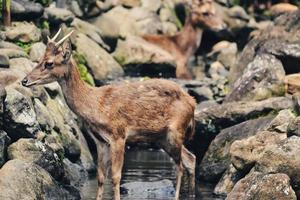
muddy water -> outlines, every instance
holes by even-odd
[[[135,187],[133,191],[129,192],[121,188],[121,200],[171,200],[174,196],[174,187],[168,187],[164,185],[166,181],[170,185],[170,181],[175,182],[175,167],[172,161],[166,153],[160,150],[142,149],[130,149],[126,151],[121,184],[131,183]],[[183,186],[181,200],[194,200],[198,199],[209,200],[221,200],[218,198],[214,197],[212,193],[213,189],[211,185],[202,183],[197,185],[195,198],[185,197],[187,192],[187,187]],[[94,200],[97,188],[97,182],[95,177],[87,181],[82,188],[82,200]],[[105,188],[104,200],[112,200],[112,188],[110,182],[106,181],[104,188]]]

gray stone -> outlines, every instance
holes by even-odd
[[[297,198],[293,189],[290,184],[290,178],[285,174],[277,173],[279,174],[265,174],[256,172],[252,172],[244,178],[239,181],[235,186],[231,192],[227,197],[226,200],[235,200],[239,199],[248,200],[268,200],[276,198],[276,200],[296,200]]]
[[[4,54],[0,54],[0,68],[8,68],[9,66],[9,60],[8,56]]]
[[[48,199],[55,200],[68,199],[72,200],[79,199],[79,196],[75,197],[71,195],[65,190],[59,187],[59,186],[52,178],[47,171],[35,164],[15,159],[7,162],[0,170],[0,188],[1,192],[0,195],[0,199],[22,199],[27,200],[31,199],[48,200]]]
[[[36,64],[34,63],[30,60],[26,58],[14,58],[9,60],[10,65],[10,69],[23,72],[26,74],[27,74],[32,71],[32,70]]]
[[[63,163],[65,173],[65,177],[67,178],[70,183],[70,185],[75,186],[73,187],[79,188],[82,184],[83,182],[87,180],[88,176],[88,174],[86,170],[80,165],[75,163],[73,163],[69,160],[64,158]]]
[[[46,49],[46,45],[44,43],[40,42],[36,43],[35,43],[30,47],[30,51],[29,53],[30,59],[34,62],[39,62],[42,57],[44,56]]]
[[[119,64],[115,61],[113,57],[109,54],[96,43],[85,35],[80,33],[79,33],[75,39],[75,43],[76,49],[79,54],[83,55],[87,62],[88,67],[91,69],[95,79],[99,80],[106,79],[112,79],[123,75],[123,70]]]
[[[17,45],[11,42],[4,41],[0,41],[0,48],[12,49],[21,50],[22,52],[23,49]]]
[[[5,87],[7,86],[15,83],[22,80],[26,75],[26,73],[25,73],[20,70],[4,69],[0,69],[0,85],[3,85]]]
[[[33,2],[28,0],[12,0],[11,3],[11,14],[13,19],[19,19],[17,20],[24,19],[31,20],[36,19],[42,16],[44,9],[42,5],[38,3]]]
[[[22,50],[12,49],[3,48],[1,49],[0,50],[0,54],[7,56],[9,58],[13,58],[26,57],[27,59],[28,55]]]
[[[45,13],[46,17],[49,21],[51,23],[57,24],[64,23],[71,23],[73,20],[75,16],[74,15],[72,12],[66,9],[54,7],[49,7],[45,9]]]
[[[10,142],[10,139],[4,131],[0,130],[0,169],[7,160],[7,148]]]
[[[288,136],[292,136],[294,135],[300,137],[300,117],[297,117],[293,120],[292,120],[289,122],[287,130]]]
[[[39,99],[35,98],[34,101],[34,109],[37,116],[37,120],[42,129],[49,132],[50,131],[55,127],[55,124],[53,119],[48,109],[47,108]]]
[[[36,114],[35,114],[31,100],[16,90],[12,88],[7,87],[6,90],[7,94],[6,98],[4,102],[5,108],[4,118],[4,122],[5,129],[10,137],[15,141],[16,140],[23,137],[34,137],[36,133],[40,130],[40,128],[36,120]]]
[[[9,146],[7,151],[8,153],[8,158],[11,160],[15,159],[22,160],[28,162],[34,163],[45,169],[47,171],[57,180],[61,180],[64,174],[64,171],[62,161],[59,157],[51,148],[44,144],[40,141],[32,139],[19,139],[18,141],[14,143]]]
[[[156,12],[160,9],[162,5],[162,1],[160,0],[142,0],[142,7],[146,8],[146,9],[151,11]]]
[[[33,23],[23,22],[13,22],[11,27],[6,27],[6,31],[5,32],[7,39],[12,41],[19,42],[25,42],[23,43],[35,42],[39,41],[41,38],[41,32]]]

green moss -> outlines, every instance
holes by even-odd
[[[20,47],[28,54],[32,45],[32,43],[28,43],[20,42],[21,41],[15,43]]]
[[[92,76],[88,71],[87,67],[86,66],[87,63],[83,55],[80,54],[76,52],[73,53],[74,57],[74,58],[77,64],[77,67],[79,71],[81,79],[85,81],[87,83],[93,86],[95,85],[95,84],[94,80]]]
[[[172,12],[171,13],[175,20],[175,25],[181,30],[183,27],[183,25],[179,19],[174,9],[170,8],[168,9]],[[188,15],[189,13],[186,14]],[[187,12],[189,11],[185,11]]]

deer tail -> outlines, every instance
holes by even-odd
[[[195,121],[194,117],[193,117],[190,122],[187,129],[186,133],[186,137],[188,141],[192,140],[194,136],[195,130]]]

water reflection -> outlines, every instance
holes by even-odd
[[[141,189],[139,188],[129,194],[123,191],[121,195],[121,200],[170,200],[174,198],[174,188],[169,188],[164,186],[162,190],[148,190],[148,192],[140,192],[143,190],[141,188],[145,188],[152,187],[151,183],[149,184],[143,182],[157,182],[159,182],[158,187],[161,188],[159,184],[163,184],[166,182],[160,182],[166,179],[175,182],[175,167],[172,161],[168,155],[164,152],[160,150],[146,149],[128,149],[125,155],[125,161],[123,169],[122,178],[121,184],[128,183],[138,182],[142,182],[135,185],[136,186],[140,185]],[[198,199],[211,200],[218,200],[221,198],[217,198],[212,195],[212,186],[208,184],[198,184],[196,190],[197,188],[197,197],[193,198],[184,197],[187,191],[187,184],[183,186],[181,200],[194,200]],[[97,188],[97,182],[94,175],[94,177],[87,181],[84,185],[82,189],[82,200],[94,200]],[[104,200],[111,200],[113,192],[112,191],[112,187],[110,181],[106,181],[104,187],[105,189]]]

